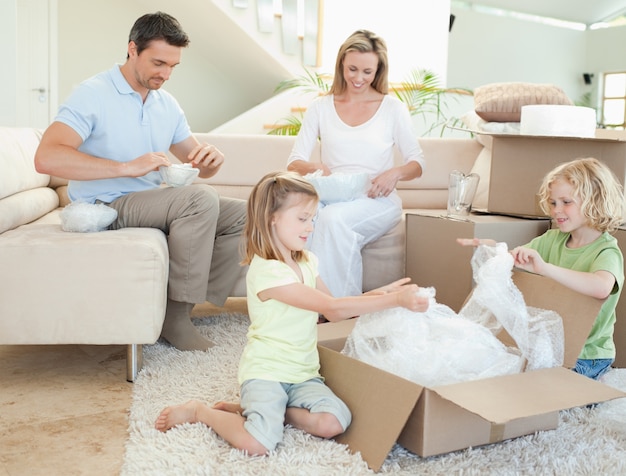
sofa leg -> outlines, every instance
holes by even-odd
[[[127,366],[127,381],[132,382],[136,380],[138,374],[142,367],[143,363],[143,359],[142,344],[129,344],[127,347],[127,354],[126,358]]]

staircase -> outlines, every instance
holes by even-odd
[[[318,66],[319,62],[323,0],[213,0],[215,5],[247,34],[256,47],[261,47],[276,62],[275,67],[284,68],[288,73],[282,79],[299,76],[304,73],[304,68],[313,69]],[[310,94],[304,95],[296,91],[289,91],[271,97],[240,115],[216,128],[211,132],[232,133],[266,134],[270,126],[292,115],[301,116],[309,103],[316,96]]]
[[[286,69],[296,74],[301,74],[303,66],[313,69],[319,65],[320,38],[323,0],[213,0],[216,5],[258,44],[262,47]]]

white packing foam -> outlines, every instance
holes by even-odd
[[[594,109],[586,107],[563,105],[526,105],[521,108],[521,114],[520,133],[526,135],[554,136],[559,137],[580,137],[591,138],[595,137],[596,123],[596,114]]]

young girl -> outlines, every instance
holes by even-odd
[[[331,438],[345,431],[351,421],[350,409],[322,382],[317,347],[317,314],[323,314],[329,321],[339,321],[353,316],[399,306],[421,313],[428,308],[428,299],[417,296],[418,287],[405,278],[360,296],[333,298],[319,276],[317,258],[305,249],[308,236],[312,231],[319,198],[313,186],[297,174],[290,172],[275,172],[267,175],[255,186],[249,199],[245,237],[247,242],[243,264],[250,264],[247,276],[247,296],[250,321],[246,345],[239,365],[240,404],[219,402],[211,408],[198,400],[164,409],[157,419],[155,426],[158,430],[165,431],[184,422],[201,422],[210,427],[233,446],[254,455],[262,455],[274,449],[281,442],[285,423],[322,438]]]
[[[595,321],[574,369],[578,373],[597,379],[609,370],[615,358],[615,348],[613,334],[616,317],[615,311],[624,282],[623,257],[616,240],[610,233],[616,230],[622,221],[623,197],[622,187],[611,170],[596,158],[577,159],[559,166],[545,176],[539,192],[540,204],[545,213],[550,215],[556,228],[550,230],[523,246],[513,249],[514,265],[521,269],[548,277],[578,292],[600,299],[606,299]],[[493,240],[475,239],[458,239],[462,245],[493,244]]]

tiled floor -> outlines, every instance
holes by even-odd
[[[127,417],[132,395],[132,384],[126,381],[125,346],[98,346],[65,345],[61,346],[0,346],[0,476],[73,475],[118,475],[123,462],[124,446],[127,436]],[[225,311],[247,313],[245,298],[228,299],[225,309],[208,305],[196,306],[194,316],[205,316]]]

